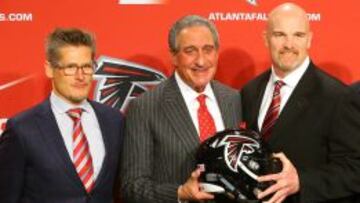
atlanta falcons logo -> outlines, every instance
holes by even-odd
[[[255,6],[259,5],[257,4],[257,0],[246,0],[248,3],[254,6]]]
[[[95,77],[98,81],[95,89],[94,96],[94,100],[108,105],[120,110],[121,112],[125,112],[127,106],[131,100],[139,95],[144,92],[150,89],[158,84],[166,78],[162,73],[153,69],[149,67],[123,60],[103,56],[98,59],[98,66],[95,72]]]
[[[217,147],[224,146],[224,153],[225,161],[228,167],[233,171],[237,173],[238,173],[238,171],[239,167],[251,177],[255,179],[257,178],[257,175],[250,170],[244,163],[242,158],[246,155],[249,155],[255,152],[255,150],[260,148],[260,144],[255,140],[251,138],[239,135],[229,135],[225,137],[219,142],[219,143]]]

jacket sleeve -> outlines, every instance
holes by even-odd
[[[24,185],[23,184],[24,180],[25,166],[25,154],[21,143],[14,127],[12,120],[7,121],[7,127],[4,133],[0,138],[0,198],[0,202],[13,203],[19,202],[22,195]]]
[[[343,198],[355,195],[356,193],[360,193],[360,109],[360,100],[358,95],[353,95],[349,93],[339,100],[335,107],[332,118],[327,118],[331,120],[327,130],[328,135],[327,149],[328,147],[328,163],[315,168],[310,168],[299,171],[299,175],[301,188],[300,195],[301,202],[322,202],[326,200]]]

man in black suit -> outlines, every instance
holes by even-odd
[[[195,155],[201,140],[205,139],[202,135],[203,130],[199,115],[200,105],[198,101],[200,97],[205,99],[206,106],[214,122],[215,131],[219,131],[225,128],[233,128],[239,125],[241,114],[240,110],[241,106],[238,92],[218,82],[213,80],[217,67],[219,43],[218,34],[214,25],[206,19],[198,16],[191,15],[178,20],[172,27],[169,33],[169,46],[175,71],[174,75],[151,91],[145,93],[136,99],[130,104],[127,115],[124,143],[124,149],[121,174],[122,195],[126,203],[176,203],[183,200],[196,201],[212,199],[213,195],[200,190],[198,179],[201,171],[195,170],[196,166]]]
[[[95,43],[91,34],[78,29],[57,29],[48,36],[45,67],[47,77],[51,79],[52,89],[50,97],[38,105],[12,118],[8,122],[6,130],[0,140],[0,203],[37,203],[41,202],[52,203],[113,203],[113,189],[118,168],[118,162],[121,148],[123,121],[121,114],[116,110],[102,104],[87,100],[90,91],[95,65]]]
[[[357,82],[353,84],[352,83],[351,88],[352,88],[358,93],[360,93],[360,82]]]
[[[283,169],[280,173],[260,177],[258,181],[273,181],[276,183],[257,195],[261,199],[268,195],[273,195],[268,202],[301,202],[305,203],[322,202],[353,202],[360,191],[360,108],[359,101],[349,89],[341,82],[318,69],[308,56],[308,50],[311,44],[312,34],[305,11],[297,5],[290,3],[285,3],[275,8],[269,15],[266,30],[264,34],[265,44],[269,49],[272,61],[272,68],[250,82],[242,89],[242,93],[244,117],[249,127],[262,133],[268,144],[278,154],[274,155],[282,161]]]

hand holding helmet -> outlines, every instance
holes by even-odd
[[[199,148],[197,155],[197,159],[198,165],[203,171],[200,177],[200,181],[204,190],[213,193],[223,193],[230,198],[240,202],[258,202],[256,195],[270,186],[273,182],[269,181],[265,182],[257,182],[258,177],[269,174],[277,173],[281,171],[282,165],[279,159],[272,156],[272,152],[266,147],[259,134],[250,130],[236,129],[219,132],[202,143]]]

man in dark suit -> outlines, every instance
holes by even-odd
[[[271,199],[267,202],[301,202],[305,203],[322,202],[354,202],[356,193],[360,192],[360,108],[359,102],[344,84],[317,68],[315,64],[309,59],[308,53],[311,43],[312,34],[305,11],[297,5],[290,3],[285,3],[275,8],[269,15],[267,26],[264,36],[266,45],[269,49],[272,60],[272,66],[270,70],[262,74],[247,84],[242,90],[242,96],[244,117],[249,127],[261,132],[268,144],[275,152],[280,152],[274,155],[282,160],[283,170],[279,173],[260,177],[258,181],[275,181],[274,185],[257,195],[260,199],[271,194]]]
[[[79,29],[57,29],[49,35],[47,43],[47,60],[45,64],[46,74],[52,81],[52,93],[48,99],[36,106],[16,116],[8,121],[7,128],[0,140],[0,202],[13,203],[37,203],[41,202],[52,203],[111,203],[113,199],[113,188],[116,178],[122,139],[123,120],[120,112],[102,104],[87,100],[93,78],[94,67],[95,45],[92,35]]]
[[[360,82],[357,82],[353,84],[352,83],[351,88],[352,88],[358,93],[360,93]]]
[[[213,132],[229,128],[238,127],[241,114],[240,109],[241,105],[239,95],[236,91],[213,80],[217,67],[219,43],[217,30],[212,23],[202,17],[191,15],[178,20],[171,28],[168,40],[175,72],[168,80],[159,85],[152,91],[145,93],[131,103],[128,109],[124,142],[124,152],[122,161],[121,180],[122,194],[126,203],[175,203],[179,201],[195,201],[213,199],[213,195],[200,190],[198,179],[200,172],[196,167],[195,154],[201,140],[206,139],[203,126],[202,119],[199,115],[201,105],[198,101],[200,97],[205,98],[208,115],[210,114]]]

